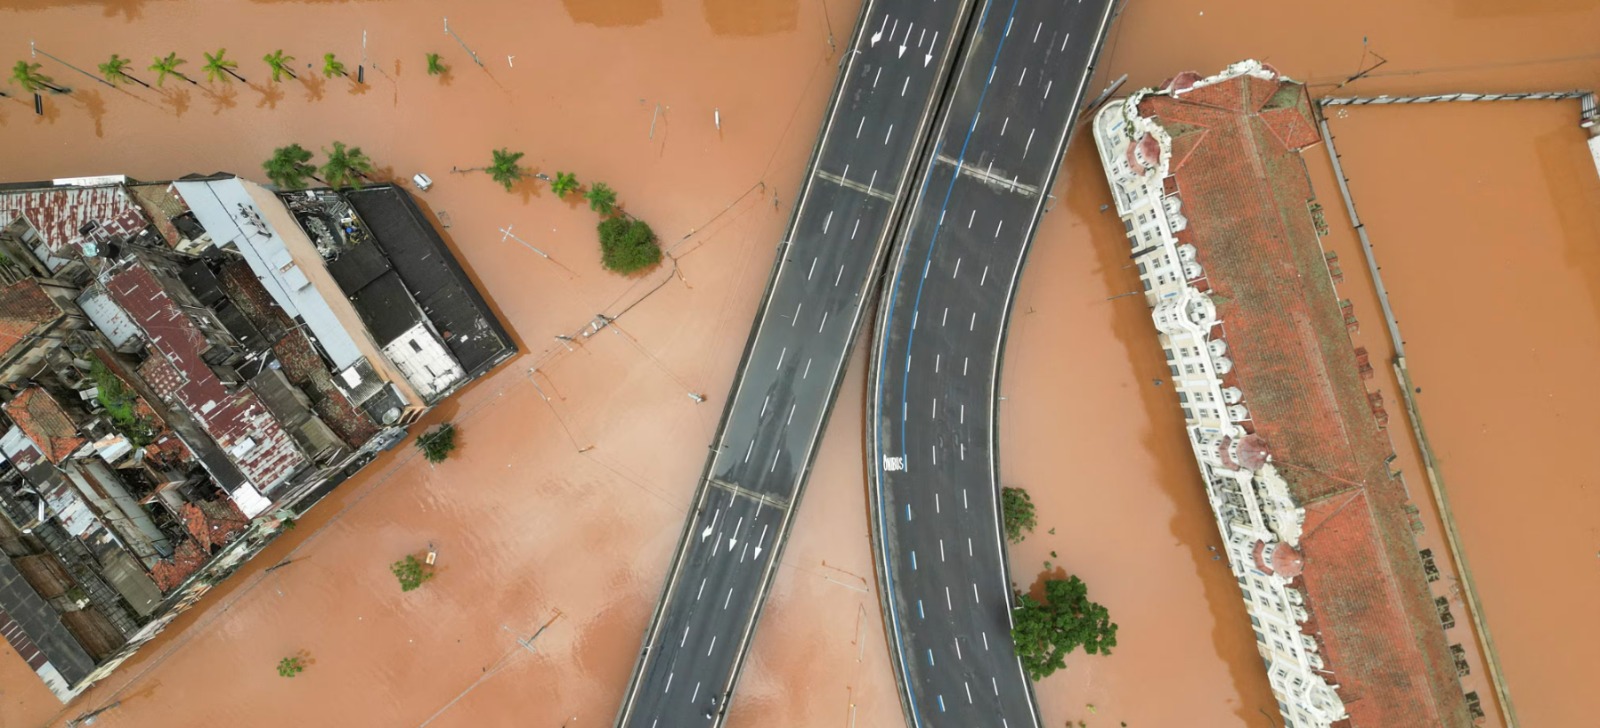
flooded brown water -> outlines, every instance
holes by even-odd
[[[1590,373],[1600,356],[1600,178],[1587,156],[1586,133],[1576,126],[1577,101],[1414,108],[1361,108],[1334,115],[1331,125],[1359,211],[1369,233],[1400,325],[1421,416],[1433,446],[1518,717],[1524,725],[1579,725],[1590,719],[1590,702],[1581,684],[1600,645],[1600,581],[1592,578],[1600,553],[1600,486],[1589,477],[1588,451],[1600,435],[1600,390]]]
[[[461,425],[460,456],[431,469],[404,449],[383,457],[114,675],[64,711],[17,659],[0,653],[0,726],[53,724],[120,699],[99,726],[285,723],[369,726],[603,725],[612,719],[667,562],[834,77],[827,36],[846,37],[858,7],[849,1],[480,3],[450,10],[451,27],[479,53],[483,70],[443,30],[438,3],[120,0],[106,3],[26,1],[0,11],[0,46],[21,58],[28,42],[88,69],[114,51],[136,60],[181,49],[196,76],[201,51],[225,45],[254,85],[208,90],[169,82],[170,95],[109,89],[45,59],[46,71],[80,92],[51,99],[44,119],[13,99],[0,102],[0,182],[119,171],[151,179],[224,168],[252,176],[272,148],[294,140],[315,149],[336,138],[362,147],[396,177],[426,170],[437,182],[423,202],[451,218],[450,243],[528,352],[432,415]],[[1215,535],[1181,431],[1180,412],[1153,382],[1163,370],[1147,314],[1138,298],[1105,299],[1137,288],[1091,147],[1077,140],[1021,290],[1005,381],[1003,480],[1030,488],[1040,509],[1040,530],[1014,553],[1018,581],[1035,577],[1045,562],[1083,576],[1123,626],[1114,656],[1079,659],[1039,687],[1046,725],[1268,725],[1272,704],[1232,581],[1203,548]],[[1493,90],[1600,85],[1590,30],[1600,24],[1595,2],[1396,4],[1367,1],[1263,13],[1256,2],[1130,3],[1103,59],[1098,83],[1126,71],[1135,85],[1256,55],[1295,77],[1333,83],[1359,68],[1362,36],[1390,62],[1350,92],[1483,88]],[[888,726],[900,721],[871,575],[859,420],[862,374],[858,361],[839,403],[732,715],[732,726]],[[500,146],[528,152],[527,164],[618,187],[625,205],[678,245],[682,273],[622,279],[599,270],[589,211],[529,184],[508,196],[482,175],[453,176],[448,169],[481,165]],[[1508,657],[1541,653],[1532,636],[1497,631],[1520,712],[1564,688],[1585,671]],[[333,50],[354,68],[366,28],[368,85],[311,78],[269,87],[256,59],[281,45],[304,63]],[[442,573],[420,591],[401,595],[385,565],[431,541],[440,546]],[[1430,369],[1420,310],[1407,330],[1428,406],[1450,396],[1447,343]],[[620,322],[569,354],[552,340],[666,283]],[[1490,581],[1476,555],[1523,541],[1492,526],[1473,530],[1468,550],[1481,580]],[[275,675],[276,659],[305,649],[313,664],[293,681]],[[1551,186],[1532,174],[1508,193],[1548,206]],[[423,53],[433,51],[453,67],[443,80],[423,74]],[[554,264],[499,233],[504,226],[554,257]],[[1484,585],[1492,620],[1504,608],[1487,594],[1521,587]],[[1380,325],[1375,306],[1357,306],[1372,333]],[[264,578],[261,569],[288,556],[295,563]],[[516,643],[549,622],[529,653]],[[1418,280],[1418,298],[1444,281]]]

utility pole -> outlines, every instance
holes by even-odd
[[[447,16],[444,20],[444,31],[452,37],[468,52],[472,59],[480,68],[484,68],[484,64],[479,58],[475,51],[468,46],[461,37],[450,28]]]

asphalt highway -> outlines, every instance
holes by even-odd
[[[986,1],[967,41],[934,141],[933,154],[907,217],[880,308],[870,381],[868,433],[874,528],[886,622],[909,725],[1020,728],[1040,725],[1031,684],[1021,669],[1009,632],[1012,593],[998,509],[999,482],[995,430],[1000,358],[1014,291],[1112,15],[1112,0]]]
[[[976,0],[868,0],[863,7],[798,203],[751,334],[658,607],[650,625],[615,725],[642,728],[720,725],[750,643],[824,425],[906,201],[953,66],[956,46],[970,21]]]

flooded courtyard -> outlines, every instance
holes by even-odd
[[[44,117],[16,99],[0,99],[0,183],[118,172],[152,180],[223,169],[255,178],[272,148],[295,141],[317,150],[336,139],[360,146],[396,179],[427,171],[437,183],[420,201],[450,223],[446,238],[526,352],[426,418],[458,423],[462,449],[432,468],[407,444],[380,458],[100,685],[64,709],[8,649],[0,646],[0,725],[47,726],[108,705],[97,726],[300,723],[362,726],[607,725],[614,717],[834,80],[836,61],[860,6],[845,0],[482,3],[450,10],[450,26],[485,65],[448,34],[436,3],[119,0],[108,2],[25,1],[0,12],[0,60],[25,58],[29,43],[87,69],[115,51],[133,59],[227,47],[250,84],[169,85],[163,93],[108,88],[46,58],[44,71],[77,90],[48,99]],[[1600,430],[1586,373],[1600,352],[1598,182],[1567,106],[1363,110],[1332,122],[1407,339],[1420,400],[1518,713],[1525,725],[1571,725],[1584,693],[1582,656],[1600,646],[1594,626],[1597,489],[1583,484],[1575,456]],[[1275,725],[1276,713],[1232,578],[1205,548],[1217,538],[1170,393],[1153,383],[1166,371],[1142,300],[1126,251],[1089,138],[1077,138],[1018,297],[1004,379],[1002,481],[1028,488],[1039,507],[1039,530],[1012,553],[1019,582],[1055,568],[1082,575],[1122,628],[1112,657],[1078,657],[1038,688],[1046,725]],[[1127,72],[1132,87],[1254,56],[1327,94],[1348,77],[1388,59],[1339,94],[1600,87],[1599,3],[1332,4],[1264,13],[1256,2],[1131,2],[1115,27],[1094,86]],[[901,723],[872,575],[861,448],[862,366],[859,356],[840,398],[729,720],[732,726],[887,726]],[[530,183],[507,195],[486,177],[448,171],[483,165],[498,147],[528,152],[525,164],[615,186],[628,210],[652,223],[677,261],[637,279],[600,270],[590,211]],[[366,84],[312,77],[271,85],[257,59],[280,46],[304,63],[331,51],[365,68]],[[440,549],[440,577],[402,595],[386,565],[433,542]],[[1430,501],[1394,393],[1388,392],[1402,467],[1417,501]],[[1314,182],[1341,244],[1332,174],[1313,163]],[[620,324],[566,347],[561,342],[603,311]],[[275,674],[277,659],[304,651],[311,665],[293,681]],[[1366,338],[1383,334],[1377,302],[1356,298]],[[440,52],[452,69],[441,79],[423,73],[423,53]],[[1359,254],[1343,254],[1351,281],[1363,277]],[[1553,582],[1571,599],[1538,597]]]

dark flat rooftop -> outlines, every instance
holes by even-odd
[[[0,558],[0,631],[35,671],[48,660],[68,683],[75,684],[87,677],[97,664],[66,628],[53,608],[28,584],[9,558]]]
[[[343,193],[378,243],[393,270],[405,285],[470,377],[477,377],[515,351],[514,343],[429,220],[406,190],[393,185],[379,185]],[[354,250],[362,259],[349,261],[344,270],[333,273],[343,286],[346,280],[378,279],[377,263],[359,247]],[[346,265],[347,252],[329,268]]]

